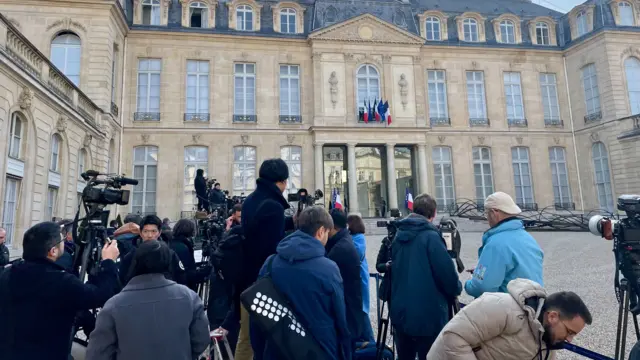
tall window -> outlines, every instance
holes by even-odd
[[[244,192],[246,196],[255,189],[256,171],[256,151],[255,147],[247,146],[238,146],[234,148],[233,181],[233,195],[240,195]]]
[[[253,31],[253,10],[251,6],[245,5],[239,5],[236,10],[236,29],[243,31]]]
[[[551,147],[549,150],[549,155],[552,177],[552,182],[554,194],[554,201],[555,205],[566,209],[571,202],[571,197],[566,160],[565,149],[561,147]]]
[[[116,102],[116,93],[117,83],[116,70],[117,52],[114,45],[112,59],[111,90],[111,102],[114,103]]]
[[[208,24],[208,7],[205,3],[199,2],[191,3],[189,10],[190,27],[195,28],[207,28]]]
[[[429,113],[431,119],[447,119],[448,117],[446,86],[446,74],[444,70],[427,70],[428,80]]]
[[[630,3],[626,2],[620,2],[619,4],[618,2],[620,21],[620,25],[625,26],[633,26],[634,24],[634,18],[633,9]]]
[[[631,115],[640,114],[640,62],[637,58],[633,57],[629,57],[624,61],[629,101],[630,105]]]
[[[81,42],[79,37],[72,33],[66,32],[60,34],[53,39],[51,46],[51,60],[56,67],[63,72],[63,74],[77,86],[79,85],[80,77],[81,47]]]
[[[455,194],[451,149],[448,147],[434,147],[432,153],[434,168],[434,173],[436,193],[436,200],[439,209],[447,209],[451,206],[455,206]]]
[[[440,19],[436,17],[428,17],[426,20],[426,36],[427,40],[436,41],[440,41],[441,39]]]
[[[376,68],[372,65],[363,65],[358,69],[356,77],[357,83],[357,106],[362,110],[364,110],[364,105],[365,101],[373,103],[375,100],[380,98],[380,83],[379,74]]]
[[[22,146],[23,130],[24,122],[16,112],[12,116],[12,120],[11,124],[9,144],[9,157],[16,159],[20,159],[22,154],[21,153]]]
[[[139,59],[138,72],[137,105],[137,112],[146,113],[160,113],[160,87],[161,65],[161,59]]]
[[[525,206],[534,204],[532,181],[530,169],[529,154],[529,149],[526,147],[514,147],[512,150],[512,163],[514,175],[514,179],[516,198],[516,203],[520,206]]]
[[[576,16],[577,36],[582,36],[586,34],[587,32],[587,15],[585,11],[581,12]]]
[[[7,177],[6,179],[3,203],[3,211],[2,226],[6,231],[6,235],[5,244],[7,245],[11,244],[14,233],[17,210],[17,203],[21,180],[11,177]],[[49,218],[44,220],[50,220]]]
[[[520,73],[516,72],[504,72],[504,83],[506,100],[507,118],[509,121],[516,120],[525,120],[522,95]]]
[[[487,118],[486,99],[485,95],[484,74],[482,71],[467,71],[466,73],[469,114],[471,120],[483,120]]]
[[[160,25],[160,0],[143,0],[142,5],[142,25]]]
[[[595,178],[595,184],[598,196],[599,206],[604,209],[606,209],[611,212],[614,210],[614,203],[611,185],[611,178],[608,160],[608,153],[603,143],[597,142],[592,145],[592,155],[594,164]]]
[[[515,42],[515,26],[513,22],[509,20],[505,20],[500,23],[501,42],[504,43],[514,44]]]
[[[133,188],[132,207],[132,213],[138,214],[156,213],[156,207],[157,170],[158,154],[158,148],[154,146],[140,146],[134,148],[134,162],[133,175],[134,179],[138,180],[138,184]]]
[[[186,107],[189,114],[209,114],[209,62],[207,61],[187,60],[187,102]]]
[[[255,115],[255,65],[253,64],[239,63],[241,64],[235,64],[235,79],[234,83],[235,89],[235,100],[234,102],[235,106],[234,115]]]
[[[86,169],[87,153],[85,149],[81,149],[78,153],[78,165],[77,163],[78,169],[78,178],[82,180],[81,174],[85,172]]]
[[[594,115],[600,113],[601,108],[600,107],[599,90],[598,86],[596,69],[594,64],[589,64],[582,69],[583,86],[585,95],[586,109],[587,115]]]
[[[56,187],[50,186],[48,187],[47,196],[47,206],[45,210],[45,216],[44,220],[47,221],[51,221],[55,215],[55,210],[57,206],[58,194],[58,188]]]
[[[59,134],[54,134],[51,138],[51,147],[50,162],[50,166],[49,170],[55,172],[60,172],[60,158],[61,138]]]
[[[476,20],[474,19],[468,18],[463,20],[463,27],[464,41],[473,42],[477,42],[478,40],[478,25]]]
[[[280,15],[280,25],[282,33],[287,33],[296,34],[296,11],[290,8],[286,8],[281,10]]]
[[[491,150],[487,147],[473,147],[472,151],[473,155],[474,174],[476,191],[476,203],[482,204],[487,197],[494,192],[492,173]]]
[[[190,146],[184,148],[184,186],[183,207],[183,211],[190,211],[194,210],[194,206],[197,205],[198,201],[195,191],[194,182],[197,170],[203,168],[205,176],[208,172],[208,148],[203,146]]]
[[[289,176],[286,193],[296,193],[301,186],[302,174],[302,160],[301,156],[302,148],[298,146],[285,146],[281,148],[281,159],[287,163],[289,170]]]
[[[280,116],[300,116],[300,96],[299,73],[299,67],[296,65],[280,65]]]
[[[545,123],[550,123],[559,122],[560,118],[556,81],[556,75],[552,73],[540,73],[540,81]]]
[[[114,157],[116,156],[115,151],[116,153],[115,147],[115,143],[114,139],[112,139],[110,140],[109,151],[109,155],[107,158],[107,165],[106,169],[108,173],[116,172],[111,169],[113,164],[112,161],[112,157]]]
[[[550,37],[549,28],[547,24],[543,22],[540,22],[536,23],[536,36],[537,44],[540,45],[550,45]]]

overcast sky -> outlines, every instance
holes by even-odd
[[[534,3],[537,3],[546,7],[551,8],[557,11],[563,12],[567,12],[571,10],[575,6],[585,2],[587,0],[533,0]]]

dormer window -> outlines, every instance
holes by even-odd
[[[500,23],[501,43],[514,44],[515,42],[515,27],[513,22],[509,20],[505,20]]]
[[[143,0],[142,5],[142,25],[160,25],[161,21],[160,0]]]
[[[207,22],[208,18],[208,6],[201,2],[194,2],[190,4],[189,11],[189,15],[190,27],[195,28],[207,28],[208,26]]]
[[[463,27],[464,41],[471,42],[478,42],[478,25],[476,19],[467,18],[463,20]]]
[[[250,6],[246,5],[239,5],[236,10],[236,30],[245,31],[253,31],[253,10]]]
[[[619,4],[618,2],[619,16],[619,25],[624,26],[634,26],[634,17],[632,5],[627,2],[620,2]]]
[[[407,24],[405,16],[403,12],[399,10],[394,14],[394,19],[393,19],[395,24],[400,27],[405,28],[407,27]]]
[[[289,8],[280,10],[280,29],[282,33],[294,34],[297,33],[296,28],[296,10]]]
[[[262,7],[256,0],[225,0],[226,5],[228,8],[228,23],[230,28],[239,31],[261,31],[261,20],[260,16]],[[275,15],[279,15],[279,8],[274,14],[273,18],[274,22],[274,30],[279,30],[279,26],[275,28],[276,18],[279,24],[279,18]],[[211,3],[212,2],[217,3],[217,0],[207,0]],[[196,0],[202,2],[204,0]]]
[[[426,36],[427,40],[434,41],[440,41],[441,39],[440,28],[440,22],[439,18],[435,17],[428,17],[426,20]]]
[[[324,16],[324,22],[325,26],[328,25],[335,23],[337,20],[337,10],[332,6],[330,6],[330,7],[326,9]]]
[[[588,32],[587,27],[588,22],[587,21],[587,13],[583,11],[581,11],[576,17],[577,36],[579,37],[584,35]]]
[[[538,45],[550,45],[550,41],[549,28],[547,24],[543,22],[537,22],[536,25],[536,40]]]
[[[436,10],[428,10],[423,13],[418,15],[420,26],[420,34],[426,41],[442,41],[448,39],[447,23],[448,15]]]
[[[557,46],[556,35],[556,23],[554,19],[550,17],[546,16],[540,16],[542,17],[537,17],[528,21],[529,36],[533,45],[552,46]]]

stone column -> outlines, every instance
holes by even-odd
[[[319,189],[325,192],[324,185],[324,180],[323,157],[323,147],[324,143],[316,142],[314,144],[315,162],[314,160],[315,166],[315,189]]]
[[[418,190],[419,194],[428,193],[428,178],[426,148],[426,144],[418,144],[418,156],[419,178],[419,186]]]
[[[347,178],[348,182],[349,198],[349,212],[357,213],[361,212],[359,210],[357,192],[357,181],[356,164],[355,143],[347,144],[348,156],[348,174]]]
[[[388,202],[388,207],[389,211],[392,209],[398,209],[397,186],[396,181],[395,160],[394,143],[386,143],[387,180]]]

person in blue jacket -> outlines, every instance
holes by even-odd
[[[298,230],[284,239],[278,244],[275,255],[269,257],[260,271],[259,278],[265,276],[267,265],[271,261],[271,278],[276,288],[285,296],[295,309],[296,316],[325,352],[323,359],[336,360],[350,360],[352,356],[349,331],[347,326],[343,284],[339,269],[335,262],[325,257],[325,246],[328,240],[329,232],[333,227],[332,218],[324,208],[315,206],[306,208],[297,218]],[[254,360],[278,360],[275,346],[251,319],[250,336],[254,354]]]
[[[465,291],[470,295],[477,298],[486,292],[507,292],[507,286],[510,281],[519,278],[529,279],[538,283],[543,287],[543,251],[533,237],[525,231],[523,222],[515,216],[522,212],[510,196],[503,192],[497,192],[488,196],[484,203],[485,211],[490,227],[483,235],[482,244],[478,251],[478,264],[474,270],[472,278],[465,283]]]
[[[375,341],[370,319],[369,315],[370,311],[370,283],[369,268],[366,256],[366,249],[365,228],[364,222],[360,216],[356,214],[352,214],[347,217],[348,228],[359,257],[360,261],[360,272],[363,309],[365,317],[365,321],[363,323],[364,328],[361,340],[371,342]]]

